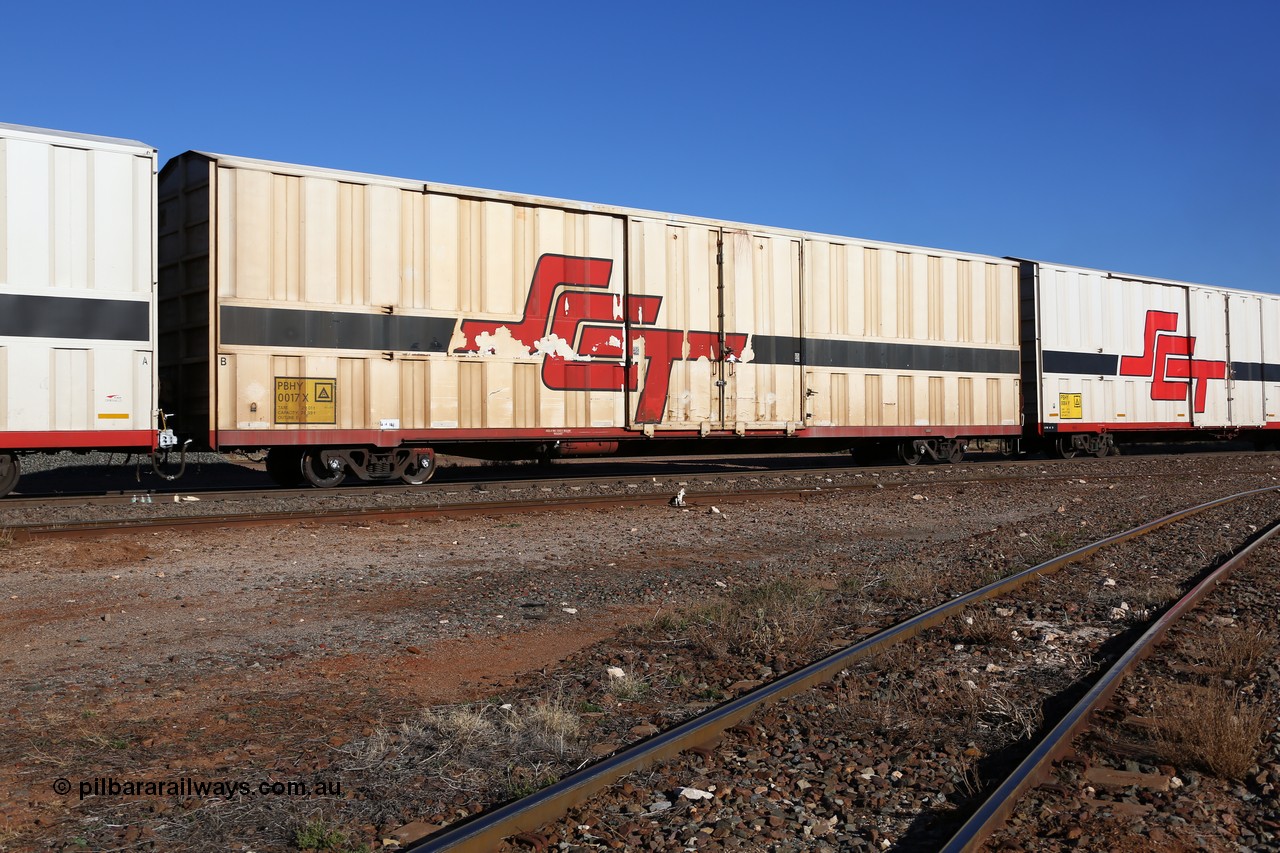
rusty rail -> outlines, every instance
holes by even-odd
[[[1092,687],[991,795],[942,849],[943,853],[966,853],[977,849],[1007,821],[1022,796],[1049,776],[1052,763],[1068,753],[1075,737],[1088,727],[1091,715],[1109,701],[1120,684],[1151,651],[1172,625],[1242,563],[1259,546],[1280,531],[1280,522],[1277,522],[1207,576],[1189,592],[1163,613]]]
[[[1185,509],[1095,542],[992,583],[915,616],[755,690],[720,705],[672,729],[639,742],[532,795],[460,821],[405,848],[413,853],[459,850],[494,850],[504,838],[532,831],[554,821],[622,777],[658,761],[714,743],[723,732],[762,707],[826,682],[858,661],[943,622],[947,618],[980,601],[1014,591],[1033,578],[1050,574],[1103,548],[1142,536],[1159,528],[1221,505],[1278,490],[1271,486],[1227,496]]]

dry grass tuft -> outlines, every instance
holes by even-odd
[[[1276,634],[1262,629],[1254,630],[1238,627],[1233,627],[1225,630],[1216,637],[1209,650],[1209,660],[1226,667],[1226,677],[1239,683],[1247,681],[1257,673],[1264,664],[1274,659],[1278,641]]]
[[[522,708],[487,705],[428,709],[417,719],[407,721],[392,729],[380,726],[372,735],[346,747],[346,770],[375,774],[391,788],[418,775],[452,790],[490,801],[506,800],[514,790],[551,783],[586,756],[577,743],[581,733],[581,719],[562,696],[542,699]]]
[[[1167,698],[1157,705],[1157,726],[1154,739],[1155,750],[1170,763],[1186,763],[1224,779],[1240,779],[1255,764],[1264,738],[1270,729],[1271,715],[1267,698],[1257,702],[1250,702],[1224,686],[1179,685],[1171,689]]]
[[[948,635],[956,642],[972,645],[1004,644],[1010,641],[1012,628],[1010,620],[995,614],[992,608],[985,606],[979,606],[966,611],[950,620],[947,627]]]
[[[650,685],[646,679],[625,671],[623,675],[610,677],[607,685],[609,693],[616,699],[622,701],[631,701],[644,697],[649,691]]]
[[[903,560],[886,563],[877,567],[875,573],[869,578],[860,580],[861,592],[881,601],[917,601],[935,598],[938,591],[936,571],[909,560]]]
[[[1043,724],[1043,711],[1039,704],[1022,702],[1017,699],[992,690],[984,700],[983,719],[994,730],[1011,729],[1018,740],[1030,740]]]
[[[794,579],[779,579],[740,592],[728,599],[700,609],[692,615],[689,626],[691,643],[713,656],[725,652],[766,657],[779,654],[811,656],[814,645],[822,640],[826,631],[825,593],[810,582]]]
[[[1128,603],[1137,610],[1162,610],[1182,596],[1182,589],[1174,583],[1154,579],[1144,584],[1138,584],[1128,590],[1127,597]]]
[[[295,829],[293,841],[299,850],[311,850],[320,853],[343,853],[343,851],[354,850],[347,834],[325,820],[317,817],[307,820]]]
[[[689,624],[689,619],[687,615],[678,611],[670,611],[658,610],[649,621],[649,629],[654,632],[670,635],[680,635],[686,630]]]

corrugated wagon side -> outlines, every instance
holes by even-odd
[[[1170,440],[1241,436],[1262,438],[1263,430],[1280,427],[1280,353],[1273,351],[1280,324],[1280,297],[1203,285],[1022,260],[1021,285],[1024,316],[1024,379],[1026,414],[1030,437],[1051,451],[1067,457],[1083,452],[1105,455],[1118,438]]]
[[[136,141],[0,124],[0,496],[10,491],[18,481],[20,452],[74,449],[150,452],[156,447],[155,410],[155,149]]]
[[[431,475],[436,450],[493,458],[581,453],[841,447],[872,440],[900,443],[905,458],[959,458],[968,439],[1018,435],[1017,267],[1007,260],[809,235],[791,231],[188,151],[167,163],[160,176],[162,402],[172,399],[186,431],[199,431],[216,450],[269,448],[268,467],[279,480],[333,485],[347,475],[420,482]]]
[[[896,445],[900,458],[911,464],[925,457],[958,461],[971,439],[998,439],[1011,450],[1022,430],[1020,417],[1017,267],[1011,261],[987,256],[835,238],[812,238],[805,241],[805,353],[806,416],[810,435],[850,435]]]

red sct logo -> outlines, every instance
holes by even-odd
[[[1147,311],[1144,338],[1144,351],[1141,356],[1121,356],[1119,373],[1123,376],[1146,377],[1151,379],[1151,399],[1159,401],[1185,401],[1188,397],[1188,386],[1194,382],[1193,404],[1195,413],[1205,412],[1207,395],[1207,380],[1214,379],[1224,380],[1227,375],[1227,362],[1193,358],[1196,338],[1189,335],[1175,334],[1179,321],[1177,312]]]
[[[716,332],[663,329],[656,324],[663,297],[647,295],[624,297],[600,291],[608,286],[613,260],[545,254],[538,259],[522,318],[517,322],[465,320],[460,327],[466,341],[454,352],[481,352],[480,336],[494,336],[504,327],[528,354],[543,354],[541,377],[547,389],[570,391],[635,391],[639,386],[639,363],[627,363],[626,354],[642,341],[645,365],[644,386],[638,398],[635,420],[639,423],[662,422],[672,373],[676,362],[706,358],[715,361],[736,359],[746,346],[746,334],[725,334],[725,352],[720,352],[720,338]]]

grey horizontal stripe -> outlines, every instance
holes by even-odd
[[[756,363],[795,364],[795,352],[800,352],[805,366],[894,371],[960,372],[986,374],[1019,374],[1019,351],[929,344],[913,344],[805,338],[797,347],[797,339],[793,337],[754,336],[751,341]]]
[[[1042,355],[1044,373],[1108,376],[1117,375],[1119,356],[1112,354],[1086,353],[1045,350]]]
[[[800,338],[781,336],[752,336],[751,343],[753,354],[753,362],[767,364],[799,364],[801,352]]]
[[[150,340],[150,309],[147,301],[51,296],[0,294],[0,336],[82,339],[145,342]]]
[[[220,340],[222,344],[281,348],[308,348],[424,352],[445,352],[457,321],[453,318],[419,317],[378,314],[365,314],[278,308],[261,308],[223,305],[220,310]]]
[[[1269,363],[1232,362],[1231,367],[1233,378],[1240,381],[1273,382],[1280,381],[1280,365]]]

